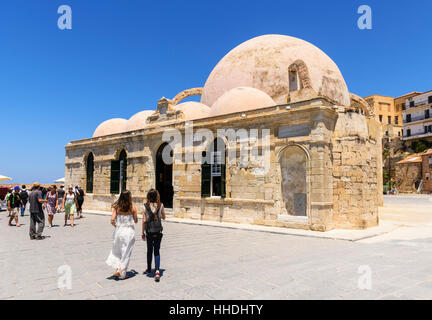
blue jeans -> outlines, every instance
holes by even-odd
[[[23,205],[20,205],[21,215],[22,216],[24,216],[26,203],[25,202],[23,207]]]
[[[149,236],[147,233],[146,237],[147,247],[147,269],[151,271],[153,253],[154,253],[155,259],[155,269],[159,271],[160,265],[160,250],[161,242],[163,235],[161,234],[158,236]]]

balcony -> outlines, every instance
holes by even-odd
[[[407,110],[418,107],[430,104],[432,103],[432,100],[428,98],[424,98],[426,99],[423,99],[414,103],[411,102],[411,103],[406,104],[406,107],[404,107],[401,109],[406,110]]]
[[[419,121],[427,120],[430,119],[430,115],[421,115],[423,116],[412,117],[403,119],[403,122],[404,124],[411,123]]]
[[[419,132],[415,133],[411,133],[409,136],[405,134],[402,136],[403,140],[406,140],[420,138],[432,136],[432,132],[425,133],[423,132]]]

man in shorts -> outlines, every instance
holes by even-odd
[[[9,197],[8,202],[8,209],[10,213],[10,217],[8,225],[13,226],[11,221],[15,220],[15,225],[20,228],[20,225],[18,221],[18,217],[20,213],[20,208],[23,204],[19,194],[20,189],[17,185]]]
[[[7,195],[6,194],[5,199],[7,207],[7,217],[10,217],[10,210],[8,204],[9,198],[13,190],[11,189],[9,189]]]

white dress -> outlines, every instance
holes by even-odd
[[[112,249],[110,254],[106,261],[108,265],[116,269],[120,269],[120,278],[125,278],[130,259],[135,241],[135,225],[134,221],[133,214],[125,215],[120,215],[118,214],[116,218],[116,227],[113,234],[113,238]]]

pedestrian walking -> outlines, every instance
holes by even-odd
[[[65,222],[64,226],[67,226],[67,221],[69,217],[71,222],[71,227],[74,227],[74,216],[76,212],[77,202],[77,200],[72,186],[69,186],[68,191],[65,196],[63,200],[62,207],[65,211]]]
[[[13,189],[9,189],[7,194],[5,198],[6,204],[8,204],[9,198],[12,193]],[[10,209],[8,205],[7,213],[7,217],[10,217]]]
[[[162,230],[163,232],[162,221],[166,219],[164,207],[160,200],[160,195],[158,191],[152,188],[147,195],[147,201],[143,207],[142,241],[143,240],[147,242],[147,268],[146,273],[151,274],[152,261],[153,253],[155,257],[155,281],[160,281],[160,248],[163,235]]]
[[[76,191],[77,203],[77,219],[79,219],[83,218],[82,213],[82,208],[84,201],[85,193],[83,189],[79,186],[78,186]]]
[[[47,204],[46,209],[47,207],[48,221],[48,227],[51,228],[52,226],[54,216],[57,211],[58,207],[58,202],[57,187],[53,184],[50,188],[49,192],[47,194]]]
[[[32,187],[31,192],[29,196],[30,212],[30,230],[29,234],[31,240],[42,240],[45,238],[42,234],[44,229],[45,221],[45,216],[42,207],[42,203],[46,203],[46,200],[42,199],[42,194],[40,190],[40,184],[37,182],[35,182]],[[35,229],[37,224],[37,230]]]
[[[25,185],[22,185],[22,190],[21,188],[20,194],[21,200],[23,204],[21,207],[21,216],[24,216],[26,208],[26,207],[28,200],[29,197],[28,192]]]
[[[132,252],[135,242],[135,225],[138,221],[136,206],[133,205],[131,191],[124,190],[117,201],[112,205],[112,209],[111,223],[115,228],[113,235],[112,249],[106,261],[109,266],[113,267],[117,271],[112,275],[123,280],[127,278],[127,270]]]
[[[20,209],[20,206],[24,204],[23,203],[19,195],[20,187],[16,186],[13,191],[10,195],[8,201],[8,211],[10,212],[10,216],[8,224],[9,226],[13,226],[11,221],[15,220],[15,226],[20,227],[20,225],[18,221],[18,217]]]
[[[65,195],[65,192],[64,187],[62,184],[57,192],[58,198],[58,204],[60,205],[58,210],[60,213],[61,209],[60,209],[61,207],[62,202],[63,204],[63,199]]]

